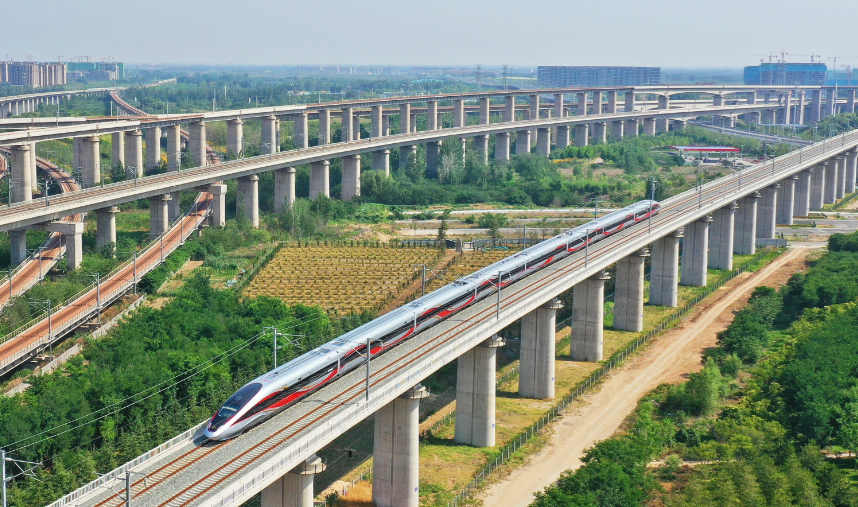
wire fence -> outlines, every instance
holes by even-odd
[[[767,256],[772,254],[772,250],[763,250],[707,288],[700,294],[661,321],[655,328],[642,334],[623,349],[615,353],[587,378],[577,385],[574,390],[565,396],[536,422],[513,437],[507,445],[501,448],[494,460],[488,464],[448,503],[446,507],[456,507],[479,491],[488,478],[501,466],[505,464],[519,449],[543,431],[545,427],[561,414],[565,409],[615,368],[623,363],[625,359],[662,332],[672,327],[697,304],[740,274],[754,267]],[[445,422],[454,419],[454,412],[451,416]],[[784,251],[778,250],[777,256]]]

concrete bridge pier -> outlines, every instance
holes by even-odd
[[[643,325],[644,287],[645,283],[644,278],[645,258],[649,256],[649,251],[644,248],[618,261],[616,271],[614,317],[613,329],[638,332],[642,330]]]
[[[311,163],[310,172],[310,182],[309,199],[316,199],[319,195],[330,196],[330,186],[329,182],[330,178],[329,174],[330,170],[330,164],[328,160],[319,161]]]
[[[38,156],[37,143],[33,141],[30,145],[30,166],[29,166],[31,178],[32,185],[34,190],[39,188],[37,170],[37,160]],[[46,180],[48,179],[46,175]]]
[[[31,160],[35,158],[36,154],[32,151],[30,144],[12,146],[12,156],[10,157],[11,185],[11,201],[14,203],[31,201],[34,182],[31,167]]]
[[[838,162],[835,156],[833,157],[827,161],[828,165],[826,171],[824,203],[829,204],[835,203],[837,198],[838,176]]]
[[[168,203],[171,199],[171,194],[163,194],[149,199],[150,203],[150,239],[154,239],[166,232],[169,227],[168,207]]]
[[[603,144],[607,143],[607,124],[604,122],[597,122],[593,124],[593,142],[597,144]]]
[[[342,175],[341,198],[344,202],[360,196],[360,183],[361,163],[360,154],[346,156],[342,160]]]
[[[611,122],[611,136],[617,140],[621,140],[624,136],[624,122],[621,120],[616,120]]]
[[[708,234],[712,218],[707,216],[690,223],[684,227],[684,236],[682,248],[681,270],[680,285],[703,287],[707,285],[707,274]]]
[[[160,147],[161,130],[158,126],[150,128],[144,129],[145,139],[145,168],[149,171],[155,171],[160,169],[161,155],[161,145]]]
[[[83,255],[83,241],[82,236],[85,229],[85,223],[81,222],[56,222],[52,224],[55,230],[62,233],[64,237],[66,249],[65,255],[67,268],[71,270],[79,268],[81,264]]]
[[[494,159],[508,161],[510,158],[510,134],[506,132],[502,133],[495,134],[495,146]]]
[[[515,96],[505,96],[504,99],[504,103],[503,122],[510,122],[514,121],[515,117]]]
[[[225,225],[226,215],[226,202],[227,184],[214,184],[209,186],[207,191],[213,195],[213,202],[211,218],[212,227],[221,227]]]
[[[167,146],[167,171],[173,172],[181,169],[181,129],[179,125],[173,125],[166,128]]]
[[[673,120],[672,123],[672,128],[674,132],[684,132],[686,128],[687,124],[687,120],[683,120],[679,119],[681,120]]]
[[[632,119],[625,120],[624,136],[633,138],[639,136],[639,120],[636,118]]]
[[[853,194],[856,190],[856,176],[858,176],[858,151],[854,150],[845,153],[844,163],[845,167],[845,185],[844,192],[847,194]]]
[[[556,93],[558,94],[554,94],[554,108],[553,106],[554,117],[561,117],[565,116],[564,103],[564,94],[560,93]]]
[[[361,139],[361,118],[358,114],[354,114],[352,121],[352,139],[353,141]]]
[[[799,175],[794,175],[784,179],[780,182],[781,188],[777,202],[776,224],[789,225],[793,225],[796,183],[799,179]]]
[[[317,455],[313,455],[302,463],[287,473],[263,490],[261,496],[261,507],[313,507],[314,491],[314,475],[324,471],[327,467]]]
[[[793,215],[800,217],[805,217],[809,215],[810,207],[811,186],[813,176],[814,166],[798,174],[798,178],[795,185],[794,208]]]
[[[274,188],[275,192],[274,205],[274,210],[276,214],[281,214],[286,208],[291,208],[296,198],[295,179],[296,169],[293,167],[287,167],[287,168],[275,170],[275,181]]]
[[[116,132],[111,135],[111,165],[114,167],[125,166],[125,149],[124,136],[123,132]]]
[[[318,112],[319,125],[318,138],[318,144],[321,145],[331,143],[331,115],[329,109],[320,109]],[[278,138],[278,146],[280,141]]]
[[[625,112],[634,112],[636,107],[635,100],[635,94],[634,89],[631,88],[624,91],[624,108]]]
[[[776,219],[778,196],[780,185],[776,184],[765,188],[760,191],[761,197],[757,209],[757,222],[756,235],[757,239],[773,239],[775,236],[775,231]]]
[[[739,206],[735,219],[734,238],[734,253],[741,255],[751,255],[755,253],[756,248],[757,213],[758,201],[761,197],[761,193],[755,192],[739,200],[738,204]]]
[[[376,507],[419,507],[419,401],[429,396],[426,388],[419,384],[380,409],[375,414],[374,437],[374,459],[372,501]]]
[[[519,396],[538,399],[554,399],[555,391],[556,311],[563,306],[557,298],[523,316],[521,326],[521,343],[519,377]]]
[[[308,113],[305,111],[301,111],[293,116],[293,131],[294,141],[298,149],[309,147],[309,140]]]
[[[206,130],[205,123],[200,121],[201,122],[193,122],[189,124],[189,134],[190,140],[189,153],[193,161],[195,161],[197,166],[205,166],[207,161],[206,152]]]
[[[81,170],[82,178],[87,186],[92,186],[101,183],[100,158],[100,138],[97,136],[82,137],[81,166]],[[31,153],[31,157],[35,157],[35,153]]]
[[[652,136],[656,135],[656,118],[644,118],[643,125],[643,134],[648,136]]]
[[[835,163],[837,175],[836,189],[835,194],[836,199],[841,199],[845,197],[846,179],[846,159],[840,155],[835,158]]]
[[[479,102],[479,125],[487,125],[491,123],[491,119],[490,100],[488,97],[482,97]]]
[[[658,117],[656,120],[656,131],[659,133],[667,132],[669,128],[669,118]],[[658,101],[658,109],[666,110],[670,108],[670,101],[669,96],[663,95],[665,96],[659,96]]]
[[[755,112],[747,113],[748,121],[753,124],[757,125],[761,123],[761,113],[759,111]]]
[[[811,95],[810,114],[809,123],[816,123],[822,119],[822,103],[821,90],[817,89],[816,90],[812,90]]]
[[[549,128],[539,128],[537,130],[536,153],[541,156],[548,157],[550,153],[551,143],[551,133]]]
[[[521,130],[516,132],[516,153],[517,155],[530,153],[531,143],[531,134],[529,130]]]
[[[227,137],[226,141],[227,147],[227,154],[233,158],[237,158],[243,155],[243,121],[239,118],[227,121]]]
[[[390,115],[383,115],[382,118],[381,136],[389,136],[390,134]]]
[[[427,130],[435,130],[440,128],[440,125],[438,121],[439,112],[438,107],[438,101],[427,101],[427,111],[426,115],[427,119]]]
[[[112,250],[115,250],[116,240],[116,215],[119,211],[119,207],[111,206],[96,210],[96,222],[97,226],[96,235],[96,244],[98,252],[102,251],[105,246],[112,245]]]
[[[399,169],[403,170],[407,168],[409,163],[410,156],[416,156],[417,152],[417,145],[412,145],[408,146],[400,146]]]
[[[589,146],[589,124],[575,124],[575,146]]]
[[[243,212],[245,216],[249,219],[253,228],[259,228],[259,209],[258,186],[259,177],[256,175],[249,176],[238,178],[238,194],[236,202],[236,214],[238,215]]]
[[[26,229],[17,229],[9,231],[11,255],[11,267],[15,267],[19,265],[27,258],[26,237]]]
[[[587,107],[587,92],[579,92],[577,95],[576,115],[581,116],[585,116],[588,114]]]
[[[384,172],[385,176],[390,176],[390,149],[383,149],[385,150],[374,151],[372,154],[372,169],[375,170]]]
[[[428,177],[432,178],[436,178],[438,174],[438,168],[440,160],[440,150],[442,145],[442,141],[433,141],[426,144],[426,172]]]
[[[346,107],[341,109],[341,142],[348,142],[353,140],[353,108],[349,107]]]
[[[272,155],[276,153],[277,149],[276,134],[276,117],[272,115],[261,119],[261,136],[260,141],[262,154]]]
[[[823,162],[814,166],[812,175],[810,191],[810,209],[815,210],[821,210],[825,202],[825,193],[827,170],[828,162]]]
[[[573,316],[570,353],[570,359],[577,361],[599,361],[603,359],[604,288],[605,281],[610,277],[604,270],[575,285],[573,289]]]
[[[654,242],[652,246],[651,280],[649,302],[653,305],[672,307],[676,307],[678,303],[679,259],[679,242],[683,235],[683,230],[679,229]]]
[[[464,105],[464,99],[458,99],[454,101],[453,110],[453,127],[456,128],[465,126],[466,120]]]
[[[459,357],[457,363],[456,410],[454,441],[458,443],[481,447],[491,447],[495,445],[496,356],[497,348],[504,345],[503,339],[495,335]]]
[[[399,134],[411,133],[411,125],[410,120],[411,112],[411,108],[410,104],[402,104],[400,106],[399,121],[400,119],[399,130]]]
[[[480,159],[484,165],[488,163],[489,147],[489,135],[481,135],[473,138],[473,145],[476,150],[480,155]]]
[[[125,164],[127,177],[143,177],[144,171],[142,132],[139,130],[125,132]]]
[[[738,208],[738,204],[734,202],[729,205],[714,211],[712,215],[713,220],[710,232],[708,264],[709,268],[725,270],[732,270],[733,266],[734,237],[735,229],[735,215]]]
[[[562,149],[568,147],[570,143],[570,129],[568,125],[564,125],[556,127],[555,132],[555,144],[558,149]]]
[[[617,90],[608,90],[606,93],[606,104],[604,113],[613,114],[617,112]]]
[[[383,111],[382,106],[377,105],[371,107],[371,114],[370,137],[374,138],[383,137],[382,129]]]

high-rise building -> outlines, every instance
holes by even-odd
[[[47,86],[62,85],[67,84],[67,71],[64,63],[15,62],[0,62],[0,83],[8,83],[19,86],[29,86],[35,88]]]
[[[605,66],[539,66],[537,70],[538,86],[542,88],[593,87],[632,86],[653,85],[660,84],[661,71],[660,67],[627,67]]]
[[[747,66],[744,70],[744,85],[750,85],[820,86],[825,84],[827,67],[824,63],[803,63],[771,62],[761,64],[757,66]]]

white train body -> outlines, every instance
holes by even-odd
[[[632,205],[589,222],[519,252],[417,299],[347,333],[251,381],[230,397],[212,418],[205,432],[208,439],[225,440],[235,436],[338,377],[360,366],[364,361],[367,344],[371,342],[371,353],[373,357],[386,351],[414,335],[481,299],[495,293],[500,272],[500,286],[504,287],[585,247],[587,234],[591,244],[659,212],[659,202],[646,200]]]

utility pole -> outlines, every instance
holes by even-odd
[[[427,271],[433,276],[446,272],[446,270],[435,270],[429,269],[427,270],[427,266],[424,264],[413,264],[414,267],[420,267],[422,270],[422,284],[421,297],[426,295],[426,280],[427,282],[426,275]]]

